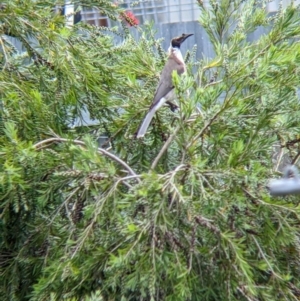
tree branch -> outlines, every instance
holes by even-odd
[[[48,146],[49,143],[58,142],[70,142],[75,144],[80,145],[85,147],[86,146],[84,142],[79,140],[73,140],[57,137],[53,138],[50,138],[39,142],[32,146],[37,150],[39,150]],[[106,156],[115,161],[124,167],[130,174],[136,178],[137,182],[141,183],[141,181],[137,175],[130,167],[128,164],[113,154],[101,148],[97,148],[98,152]]]
[[[159,153],[153,162],[151,166],[151,170],[155,169],[159,161],[165,152],[168,148],[171,143],[174,139],[178,132],[180,128],[180,125],[178,125],[171,136],[170,135],[167,141],[166,141],[164,145],[161,149]]]

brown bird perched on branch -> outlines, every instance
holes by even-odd
[[[167,102],[170,105],[171,109],[174,109],[174,105],[171,101],[175,99],[176,96],[174,91],[174,87],[172,81],[172,74],[174,70],[180,75],[186,71],[186,67],[180,49],[181,44],[189,37],[194,34],[183,34],[180,36],[172,39],[170,45],[168,52],[168,59],[161,73],[161,74],[158,86],[156,90],[154,98],[147,114],[140,126],[137,134],[137,138],[143,138],[147,130],[156,111]]]

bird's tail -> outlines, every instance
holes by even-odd
[[[140,127],[137,134],[137,138],[143,138],[151,122],[156,111],[156,108],[154,107],[149,110]]]

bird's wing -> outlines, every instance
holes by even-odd
[[[167,95],[167,93],[171,91],[174,87],[172,81],[172,73],[175,69],[180,76],[185,70],[184,64],[180,63],[170,56],[164,67],[161,74],[159,83],[157,88],[155,94],[153,101],[150,108],[152,108],[159,102],[161,98]]]

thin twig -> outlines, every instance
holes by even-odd
[[[80,145],[85,147],[86,145],[83,141],[77,140],[73,140],[57,137],[53,138],[46,139],[35,144],[33,147],[38,150],[48,146],[49,143],[58,142],[70,142],[75,144]],[[115,161],[124,167],[131,175],[136,177],[136,180],[140,183],[141,181],[137,175],[130,167],[128,164],[113,154],[104,149],[100,148],[97,148],[98,152],[106,156]]]
[[[252,63],[259,57],[264,54],[264,52],[273,44],[271,43],[266,46],[256,55],[248,62],[243,66],[239,69],[235,70],[237,71],[235,72],[231,75],[232,77],[236,75],[237,74],[242,70],[246,70],[244,69],[249,66]]]
[[[51,219],[49,223],[49,225],[51,225],[59,213],[62,208],[66,205],[67,205],[67,204],[72,197],[79,191],[81,187],[80,186],[78,187],[72,191],[68,197],[59,207],[56,211],[52,218]]]
[[[107,201],[112,195],[115,191],[116,186],[115,185],[106,193],[104,193],[98,197],[98,199],[96,202],[96,206],[94,215],[88,226],[87,225],[84,231],[83,230],[82,236],[74,249],[72,254],[71,259],[73,259],[77,253],[82,247],[84,243],[94,228],[94,226],[97,221],[97,219],[101,213]]]
[[[300,139],[296,139],[289,141],[282,145],[281,147],[284,148],[285,147],[289,149],[289,147],[294,145],[295,144],[300,142]]]
[[[266,206],[268,206],[276,208],[280,208],[281,209],[286,210],[293,213],[297,215],[298,218],[300,218],[298,215],[297,209],[293,209],[293,207],[286,206],[274,203],[268,203],[259,198],[255,196],[246,189],[244,188],[241,189],[254,201],[258,203],[260,203]]]
[[[8,63],[8,59],[7,54],[5,48],[5,46],[3,42],[2,38],[0,38],[0,42],[2,47],[4,56],[5,58],[5,63],[3,67],[3,71],[5,69]]]
[[[279,170],[279,166],[281,162],[282,156],[283,158],[283,149],[281,149],[278,156],[277,162],[275,168],[275,172],[278,172]]]
[[[277,277],[281,280],[283,280],[283,278],[275,272],[273,268],[268,260],[265,255],[258,242],[255,237],[256,236],[251,235],[251,236],[253,239],[258,248],[261,255],[263,257],[269,268],[273,274],[273,275]]]
[[[232,94],[228,99],[226,99],[229,92],[229,90],[226,94],[226,97],[224,102],[223,105],[220,110],[215,113],[204,126],[198,134],[198,135],[195,136],[187,146],[186,149],[190,148],[199,138],[203,136],[206,131],[209,127],[221,113],[226,110],[232,98],[236,93],[238,89],[238,87],[236,87],[236,88]],[[235,84],[234,82],[231,87]]]
[[[159,161],[165,152],[168,148],[171,143],[175,138],[175,137],[180,129],[180,125],[179,124],[175,130],[174,130],[173,134],[169,136],[168,140],[166,141],[164,145],[161,149],[159,153],[153,162],[151,166],[151,170],[155,169]]]
[[[122,177],[124,178],[119,178],[115,184],[116,186],[121,182],[129,188],[132,188],[132,186],[128,183],[125,181],[132,179],[139,178],[142,176],[140,175],[131,175],[133,176]]]
[[[238,287],[237,286],[237,290],[248,300],[246,301],[254,301],[258,299],[254,298],[256,299],[253,299],[248,296],[247,295],[243,290],[242,288]]]
[[[300,150],[295,157],[293,159],[291,163],[291,165],[295,165],[297,162],[300,156]]]
[[[199,215],[200,216],[195,216],[195,220],[197,224],[198,224],[205,227],[210,230],[214,233],[218,235],[222,234],[221,233],[221,230],[212,223],[213,221],[208,219],[204,217]]]
[[[198,134],[199,135],[195,135],[197,136],[193,138],[191,142],[187,145],[187,149],[191,146],[192,146],[194,142],[198,140],[199,138],[203,136],[203,135],[207,129],[213,122],[222,112],[225,108],[225,106],[223,107],[209,120]]]
[[[205,89],[210,86],[216,85],[223,82],[223,78],[222,80],[216,81],[211,82],[205,85],[204,88]]]

